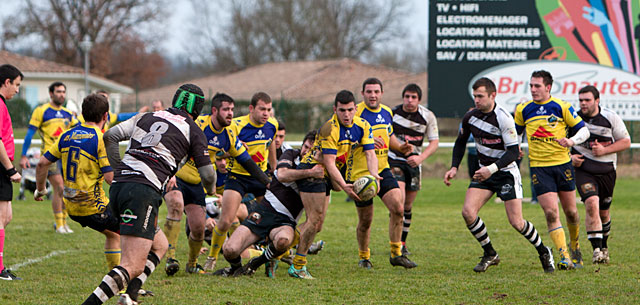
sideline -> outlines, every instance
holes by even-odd
[[[21,263],[15,264],[7,268],[11,270],[15,271],[22,267],[32,264],[38,263],[50,258],[56,256],[72,252],[71,250],[56,250],[42,257],[31,259],[29,259]]]

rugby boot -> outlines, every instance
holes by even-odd
[[[417,267],[417,264],[404,255],[399,255],[401,256],[390,257],[390,262],[392,266],[401,266],[407,269],[413,268]]]
[[[476,272],[485,272],[490,266],[494,265],[498,265],[500,261],[498,254],[493,255],[489,255],[485,254],[481,259],[481,261],[472,269]]]
[[[546,251],[544,254],[539,255],[539,258],[541,262],[543,269],[545,273],[553,273],[555,270],[555,264],[553,256],[552,251],[549,247],[545,247]]]

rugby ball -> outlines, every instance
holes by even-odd
[[[372,199],[377,194],[377,190],[378,186],[377,187],[376,179],[370,175],[366,175],[360,178],[359,178],[353,183],[353,187],[354,191],[362,201],[367,201]]]

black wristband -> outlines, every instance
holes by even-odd
[[[18,173],[16,169],[14,168],[16,167],[12,167],[12,168],[6,170],[7,174],[6,173],[7,177],[10,177],[16,174],[17,173]]]

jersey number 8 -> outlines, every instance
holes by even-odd
[[[160,143],[163,134],[167,131],[169,127],[167,123],[163,122],[156,122],[151,125],[149,132],[142,138],[141,143],[141,147],[152,147],[156,146]]]

